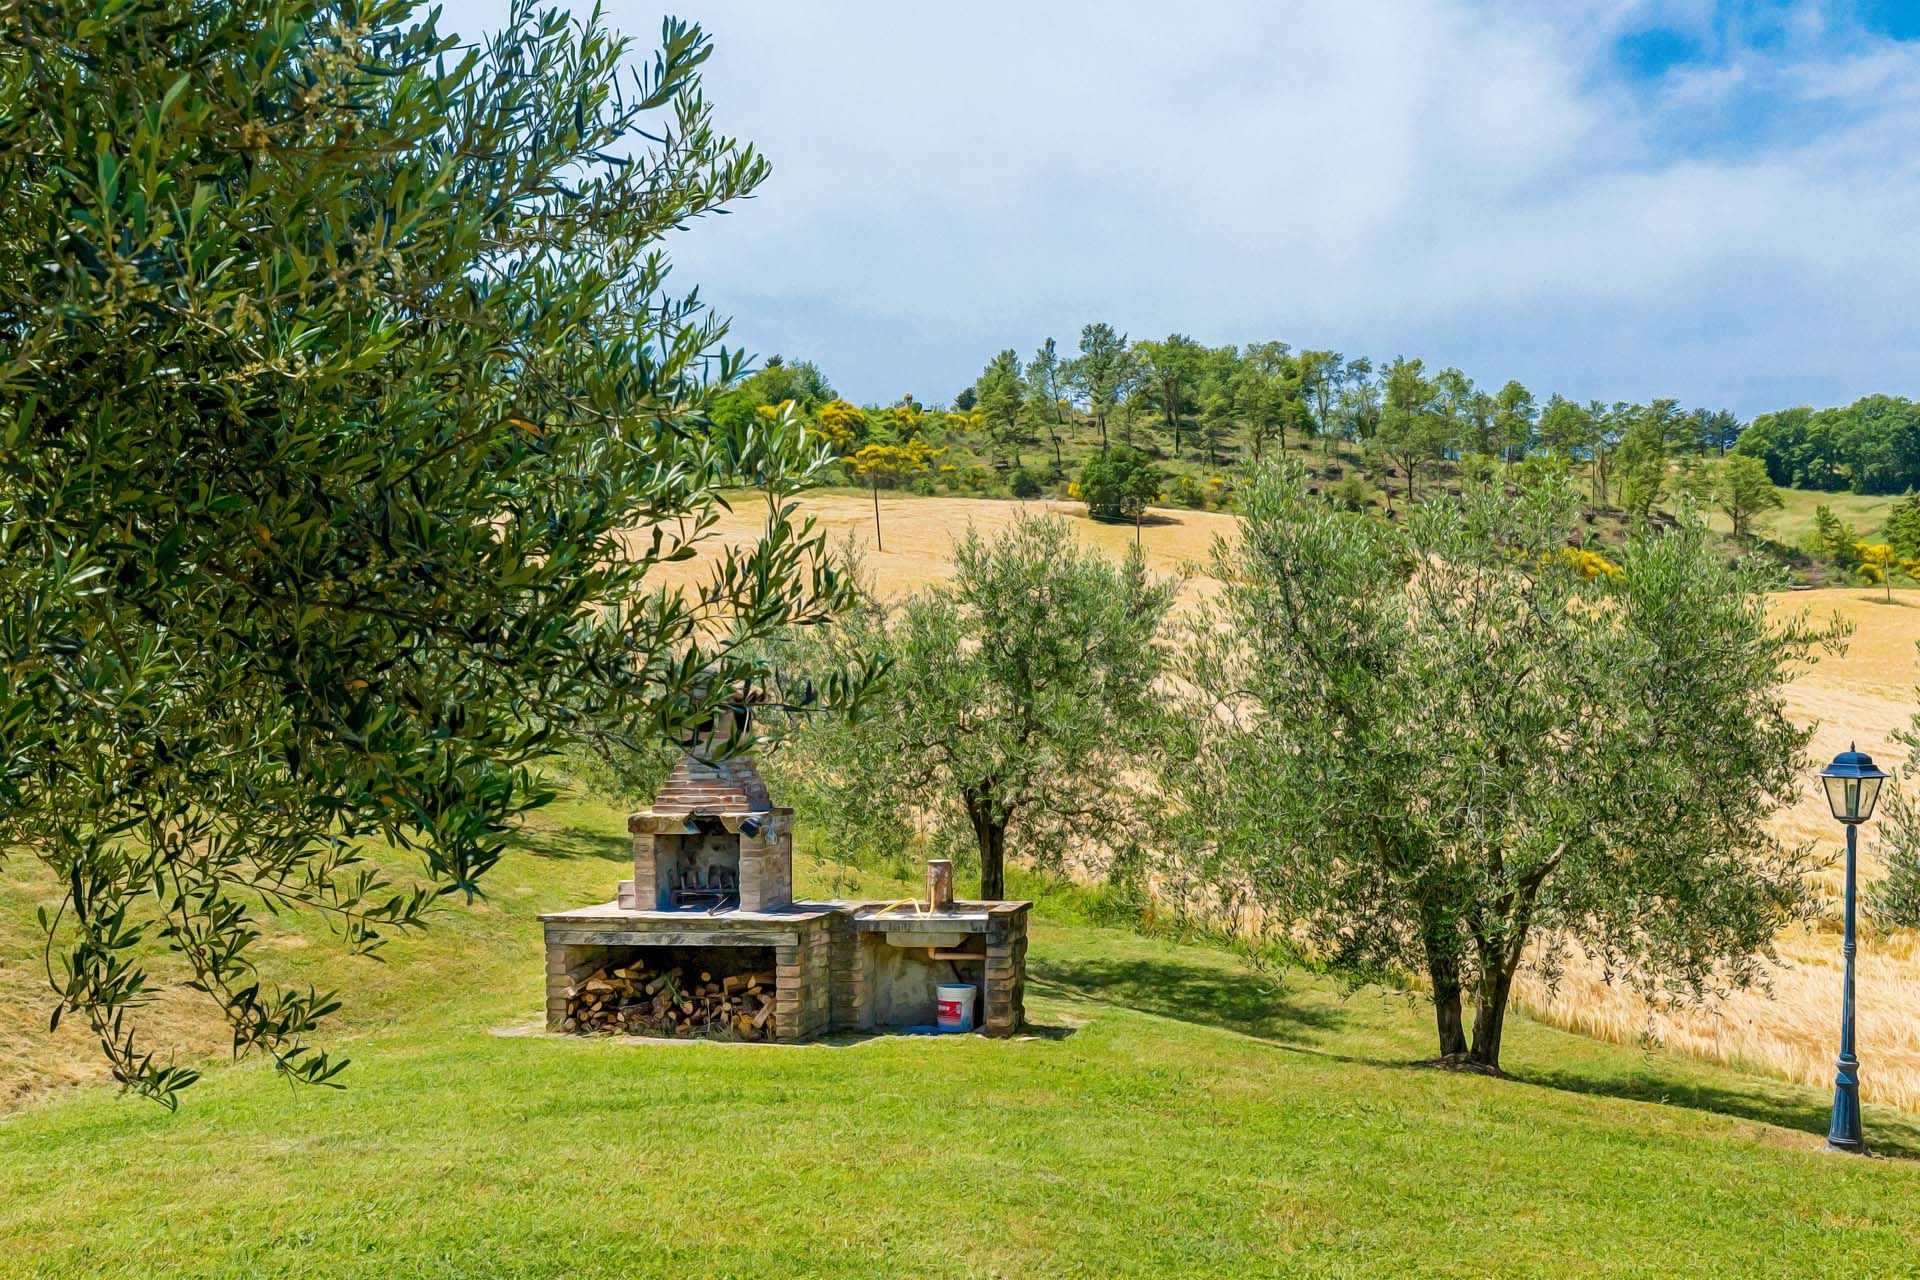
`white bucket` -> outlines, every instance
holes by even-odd
[[[973,1030],[973,1008],[976,992],[974,986],[961,984],[941,984],[936,986],[937,1026],[942,1033],[961,1033]]]

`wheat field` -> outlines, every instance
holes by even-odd
[[[1516,997],[1527,1010],[1546,1021],[1614,1042],[1659,1044],[1725,1064],[1761,1068],[1801,1082],[1822,1083],[1833,1075],[1839,1022],[1841,869],[1834,864],[1822,879],[1829,909],[1813,926],[1789,930],[1777,941],[1781,960],[1765,989],[1736,993],[1703,1009],[1657,1013],[1631,992],[1605,984],[1595,971],[1573,967],[1551,992],[1535,976],[1522,981]],[[1818,725],[1810,750],[1814,768],[1854,741],[1886,767],[1903,759],[1890,737],[1914,712],[1920,670],[1920,592],[1895,592],[1890,605],[1879,592],[1851,588],[1781,593],[1774,602],[1780,612],[1807,610],[1822,618],[1837,614],[1856,628],[1844,656],[1823,658],[1802,672],[1789,693],[1795,718]],[[806,498],[801,507],[838,541],[850,536],[859,544],[877,591],[893,596],[949,575],[951,542],[970,525],[988,533],[1025,514],[1057,509],[1070,516],[1081,537],[1118,555],[1134,542],[1134,528],[1087,521],[1079,505],[896,496],[881,498],[883,550],[874,549],[872,500],[864,495],[826,494]],[[1876,933],[1869,929],[1863,936],[1856,978],[1863,1094],[1868,1098],[1920,1111],[1920,932]],[[1214,538],[1232,535],[1237,521],[1224,513],[1156,510],[1140,531],[1141,547],[1152,571],[1191,574],[1182,591],[1188,598],[1209,588],[1204,571]],[[1811,779],[1796,802],[1773,818],[1783,840],[1814,840],[1838,859],[1842,836]],[[749,536],[753,512],[744,503],[720,527],[728,541]],[[1880,870],[1870,825],[1862,830],[1863,875],[1870,880]]]

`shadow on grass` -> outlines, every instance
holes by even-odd
[[[1029,966],[1029,988],[1054,997],[1074,997],[1118,1005],[1194,1024],[1221,1028],[1334,1060],[1390,1069],[1432,1070],[1431,1064],[1380,1056],[1353,1056],[1318,1044],[1320,1033],[1358,1030],[1341,1010],[1302,1004],[1273,979],[1247,969],[1224,969],[1167,959],[1052,958]],[[1566,1067],[1526,1068],[1505,1078],[1515,1084],[1714,1113],[1824,1138],[1828,1117],[1823,1098],[1801,1086],[1742,1075],[1732,1087],[1650,1071],[1634,1075]],[[1920,1119],[1884,1106],[1869,1106],[1866,1117],[1868,1146],[1877,1156],[1920,1160]]]
[[[1743,1119],[1825,1138],[1830,1117],[1822,1100],[1788,1084],[1748,1079],[1740,1089],[1724,1088],[1693,1080],[1656,1076],[1621,1077],[1585,1074],[1575,1069],[1533,1070],[1512,1078],[1516,1081],[1569,1092],[1685,1108]],[[1868,1147],[1875,1155],[1904,1159],[1920,1159],[1920,1122],[1896,1110],[1870,1105],[1864,1118]]]
[[[1029,985],[1047,994],[1070,995],[1111,1003],[1195,1024],[1220,1027],[1263,1039],[1293,1044],[1312,1039],[1311,1033],[1330,1031],[1341,1025],[1342,1018],[1334,1011],[1302,1005],[1276,980],[1247,970],[1234,971],[1191,965],[1165,959],[1056,958],[1030,965]]]
[[[515,834],[514,847],[535,857],[566,860],[586,858],[618,862],[630,861],[633,855],[630,839],[622,835],[575,827],[539,827],[527,826]]]

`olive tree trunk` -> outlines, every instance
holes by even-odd
[[[967,811],[976,839],[981,869],[980,882],[980,897],[984,900],[1000,900],[1005,896],[1005,839],[1008,822],[1006,816],[995,814],[990,787],[968,788],[965,797]]]

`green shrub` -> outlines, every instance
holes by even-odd
[[[1523,488],[1535,488],[1564,479],[1571,474],[1571,464],[1564,455],[1550,453],[1535,453],[1521,460],[1513,469],[1513,480]]]
[[[1350,473],[1328,490],[1329,497],[1338,505],[1347,511],[1358,512],[1366,509],[1371,497],[1371,491],[1365,480],[1358,473]]]
[[[1207,495],[1203,486],[1190,475],[1184,473],[1174,476],[1167,486],[1165,496],[1172,505],[1203,510],[1207,505]]]
[[[1487,455],[1478,453],[1468,453],[1460,459],[1459,470],[1462,480],[1468,483],[1481,484],[1491,483],[1499,473],[1500,465],[1497,460]]]
[[[1138,451],[1125,446],[1115,446],[1095,455],[1083,465],[1078,482],[1079,497],[1087,503],[1089,516],[1100,519],[1134,519],[1160,494],[1164,476]]]
[[[1013,497],[1019,499],[1030,499],[1039,497],[1044,491],[1040,478],[1023,466],[1014,469],[1009,477],[1008,486]]]

